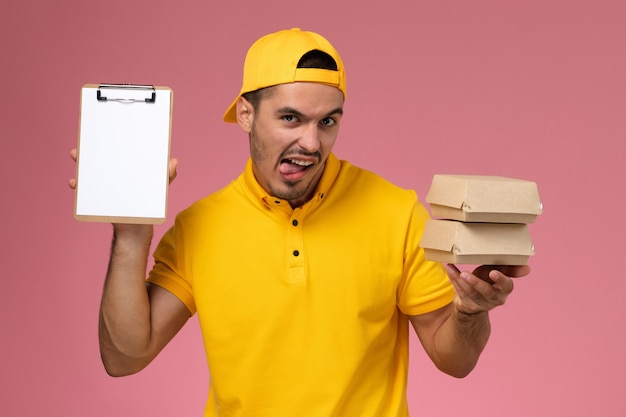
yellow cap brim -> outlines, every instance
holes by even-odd
[[[239,96],[235,98],[235,99],[229,107],[224,114],[223,118],[224,122],[235,123],[237,122],[236,111],[236,107],[237,101],[238,101],[240,96]]]

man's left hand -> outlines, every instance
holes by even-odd
[[[520,266],[485,265],[478,267],[471,273],[465,271],[461,272],[454,264],[447,264],[446,269],[447,273],[456,291],[456,296],[454,302],[455,307],[459,313],[470,315],[488,311],[504,303],[514,287],[513,278],[527,276],[530,272],[530,267],[526,265]]]

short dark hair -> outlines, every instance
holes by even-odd
[[[303,55],[297,64],[297,68],[315,68],[336,71],[339,69],[334,58],[325,52],[318,50],[311,50]],[[272,87],[265,87],[260,89],[242,94],[242,95],[252,106],[255,111],[257,111],[261,101],[265,97]]]
[[[328,54],[322,51],[318,50],[311,50],[303,55],[297,64],[297,68],[314,68],[330,70],[337,71],[338,69],[336,61]]]

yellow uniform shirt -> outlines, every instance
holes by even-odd
[[[396,187],[378,176],[339,160],[331,153],[315,196],[302,207],[292,210],[288,202],[271,197],[255,181],[250,160],[242,175],[225,188],[197,202],[178,215],[174,225],[164,236],[155,252],[155,266],[148,280],[171,291],[194,313],[198,313],[211,377],[210,390],[205,416],[291,417],[295,416],[344,417],[392,417],[408,415],[406,396],[408,350],[408,316],[429,312],[452,302],[453,290],[440,264],[426,261],[418,245],[428,213],[418,201],[414,192]]]

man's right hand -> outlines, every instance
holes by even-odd
[[[142,224],[113,224],[114,236],[101,304],[99,319],[99,341],[103,364],[110,375],[119,376],[135,373],[147,365],[180,329],[190,316],[190,312],[182,302],[166,289],[155,285],[146,285],[146,265],[153,233],[153,226]],[[170,184],[176,177],[178,160],[174,158],[169,161],[169,180]],[[76,189],[78,179],[72,178],[68,182],[70,189]],[[70,156],[76,163],[78,156],[77,149],[71,149]]]

